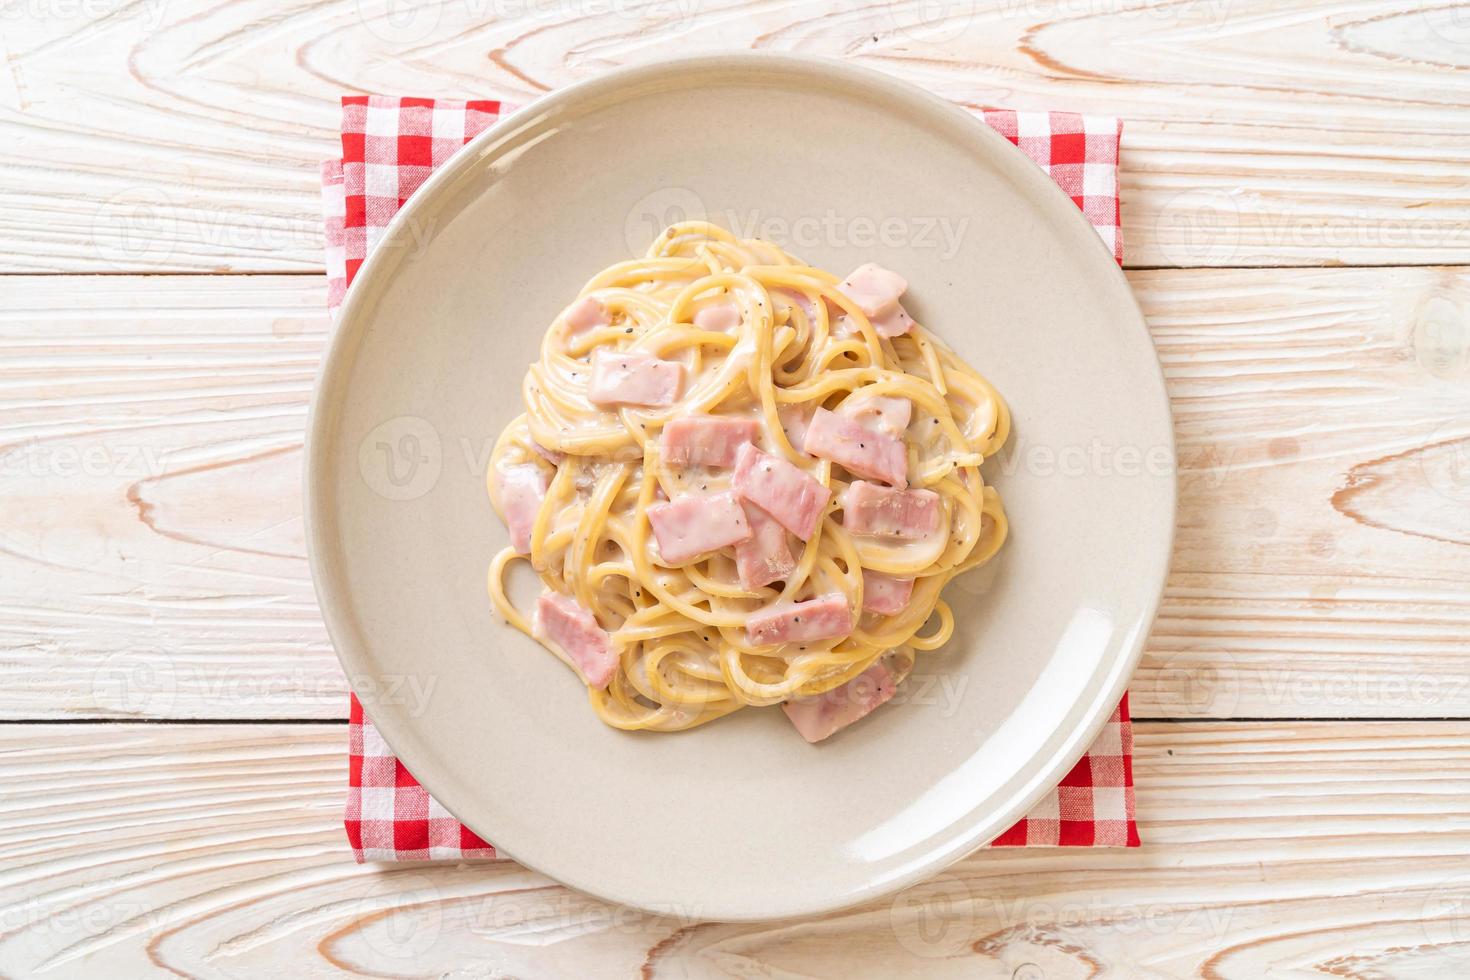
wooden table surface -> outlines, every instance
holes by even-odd
[[[835,0],[793,4],[715,0],[447,0],[413,7],[388,0],[10,0],[0,13],[0,606],[0,975],[644,977],[958,976],[1020,980],[1157,977],[1465,977],[1470,971],[1470,4],[1446,0],[1189,0],[1145,6],[1133,0]],[[1121,177],[1129,277],[1147,314],[1172,395],[1182,470],[1177,547],[1161,613],[1133,685],[1141,849],[982,852],[890,901],[808,921],[733,926],[657,918],[599,904],[507,861],[472,866],[356,867],[342,835],[346,692],[309,585],[300,514],[301,429],[325,335],[316,163],[333,152],[340,94],[366,91],[523,99],[612,67],[677,53],[731,49],[799,50],[868,64],[963,102],[1110,113],[1127,119]]]

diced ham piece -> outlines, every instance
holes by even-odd
[[[912,415],[912,403],[906,398],[894,396],[868,395],[858,393],[845,400],[839,408],[839,413],[851,418],[870,432],[901,438],[909,426]]]
[[[520,554],[528,554],[531,549],[531,534],[549,485],[549,480],[545,472],[539,465],[527,463],[498,470],[496,475],[500,502],[510,535],[512,547]]]
[[[937,530],[939,523],[940,501],[938,494],[925,489],[897,490],[862,481],[854,481],[843,494],[841,501],[844,513],[843,525],[850,533],[911,539],[922,539]]]
[[[557,450],[550,449],[533,440],[531,440],[531,447],[536,453],[554,465],[558,465],[565,460],[565,453]]]
[[[704,307],[694,314],[693,323],[698,329],[715,332],[726,332],[740,325],[741,319],[738,307],[734,303],[722,302]]]
[[[580,605],[573,598],[547,590],[538,599],[532,626],[533,635],[539,639],[553,644],[570,659],[589,686],[599,689],[606,688],[618,666],[618,658],[607,632],[599,627],[591,612]]]
[[[854,302],[862,312],[870,318],[897,303],[908,287],[907,281],[901,276],[874,263],[866,263],[855,270],[837,286],[838,290]]]
[[[894,304],[893,308],[869,318],[877,334],[881,337],[891,338],[903,335],[909,332],[913,324],[912,318],[900,304]]]
[[[857,269],[838,285],[837,289],[852,300],[869,319],[880,336],[894,337],[907,333],[913,322],[898,301],[909,285],[903,277],[873,263],[867,263]]]
[[[805,293],[789,288],[775,288],[770,293],[775,303],[789,306],[798,307],[802,310],[809,323],[815,324],[817,316],[816,306]]]
[[[681,564],[700,555],[731,545],[751,537],[752,532],[743,508],[732,490],[708,495],[686,494],[670,502],[649,505],[647,513],[663,562],[673,565]]]
[[[751,444],[740,446],[733,481],[735,490],[743,499],[764,510],[786,529],[804,540],[813,536],[831,496],[831,490],[787,460],[764,453]]]
[[[575,302],[564,311],[563,317],[571,334],[575,335],[597,327],[606,326],[611,323],[611,319],[604,305],[595,298],[585,297]]]
[[[796,404],[783,404],[778,407],[777,412],[783,431],[791,445],[795,449],[800,450],[811,418],[803,406]]]
[[[898,683],[886,665],[880,660],[858,676],[840,687],[815,697],[794,699],[783,704],[783,711],[802,737],[810,743],[816,743],[864,717],[893,697]]]
[[[761,646],[808,642],[844,637],[852,632],[852,617],[846,597],[840,593],[830,593],[800,602],[779,602],[752,613],[746,621],[747,640],[754,645]]]
[[[756,420],[709,416],[696,416],[672,420],[663,428],[660,441],[660,454],[667,465],[678,469],[693,466],[726,467],[734,465],[740,445],[754,442],[759,437],[760,425]]]
[[[803,448],[806,452],[831,460],[857,475],[886,482],[901,489],[907,487],[907,454],[903,442],[893,437],[869,431],[853,419],[839,415],[823,408],[818,408],[804,437]]]
[[[757,506],[747,505],[744,512],[753,534],[750,538],[735,545],[737,572],[742,588],[751,591],[786,577],[795,569],[797,563],[789,548],[786,530],[773,518]]]
[[[863,611],[877,613],[883,615],[895,615],[903,611],[910,599],[915,579],[911,577],[900,577],[864,569],[862,573],[864,590]]]
[[[683,364],[663,360],[641,351],[616,351],[600,348],[594,353],[592,379],[587,396],[593,404],[626,404],[648,406],[669,406],[677,399],[682,382]]]

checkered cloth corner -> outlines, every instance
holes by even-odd
[[[372,248],[381,243],[392,217],[429,174],[461,147],[513,109],[496,101],[461,101],[355,96],[342,99],[342,159],[324,163],[321,172],[329,309],[334,318],[353,278]],[[349,746],[349,790],[345,818],[348,838],[358,861],[494,858],[495,849],[454,817],[426,791],[394,755],[353,694],[350,705]],[[992,842],[993,846],[1138,846],[1131,759],[1132,735],[1126,696],[1094,744],[1064,779],[1015,826]],[[974,112],[1036,163],[1073,199],[1121,264],[1122,244],[1117,172],[1121,125],[1118,120],[1077,114],[981,109]]]
[[[390,749],[375,726],[365,717],[360,703],[354,694],[350,700],[349,739],[349,787],[345,822],[347,837],[359,862],[483,858],[496,858],[496,850],[453,816],[419,784]]]
[[[990,843],[994,846],[1141,846],[1136,823],[1132,761],[1132,731],[1126,692],[1119,706],[1085,754],[1055,788],[1031,808],[1026,817]]]
[[[1122,126],[1119,119],[1069,113],[983,109],[978,112],[984,122],[1015,145],[1069,195],[1121,264],[1123,257],[1118,179],[1118,165]]]

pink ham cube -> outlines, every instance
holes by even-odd
[[[845,596],[835,592],[800,602],[778,602],[752,613],[746,623],[747,640],[753,645],[762,646],[810,642],[847,636],[852,630],[852,615]]]
[[[741,321],[740,311],[734,303],[722,302],[706,306],[698,311],[693,318],[693,325],[702,330],[714,332],[726,332],[739,326]]]
[[[938,529],[940,502],[938,494],[925,489],[899,491],[863,481],[854,481],[840,498],[844,513],[843,524],[849,533],[910,539],[922,539]]]
[[[876,332],[883,337],[895,337],[908,332],[912,325],[912,320],[898,301],[909,285],[903,277],[874,263],[867,263],[855,270],[837,286],[838,290],[851,299],[872,323]]]
[[[610,325],[611,319],[607,310],[601,302],[591,297],[585,297],[575,302],[564,311],[563,316],[570,334],[575,335],[597,327]]]
[[[846,399],[838,409],[839,414],[851,418],[868,431],[901,439],[909,426],[912,415],[912,404],[907,398],[879,395],[866,395],[859,392]]]
[[[553,645],[570,660],[589,686],[599,689],[606,688],[618,666],[619,660],[608,633],[599,627],[591,612],[570,597],[548,590],[539,597],[533,618],[532,631],[536,638]]]
[[[663,562],[670,565],[679,565],[699,556],[750,538],[752,531],[745,517],[745,512],[732,490],[709,495],[685,494],[670,502],[649,505],[647,513]]]
[[[735,545],[737,572],[742,588],[751,591],[787,577],[795,568],[797,563],[789,548],[786,530],[772,517],[755,505],[746,505],[745,510],[747,520],[752,530],[751,537]]]
[[[502,514],[510,533],[511,545],[518,554],[530,553],[532,532],[548,488],[549,480],[544,470],[536,464],[528,463],[497,470],[496,479]]]
[[[727,467],[734,465],[740,446],[752,443],[760,436],[760,424],[754,420],[711,416],[697,416],[672,420],[663,429],[660,440],[660,455],[668,467],[683,468],[694,466]]]
[[[593,355],[593,370],[587,398],[594,404],[605,405],[623,404],[661,407],[671,405],[677,399],[682,382],[683,364],[662,360],[642,351],[615,351],[600,347]]]
[[[883,661],[878,661],[857,677],[836,689],[814,697],[789,700],[783,704],[783,710],[793,725],[807,742],[816,743],[864,717],[893,697],[897,687],[897,680]]]
[[[857,475],[886,482],[901,489],[907,486],[907,453],[903,442],[893,437],[869,431],[856,421],[823,408],[818,408],[805,434],[802,447],[806,452],[831,460]]]
[[[778,287],[769,291],[774,304],[800,308],[810,324],[816,324],[817,310],[815,305],[805,293],[789,288]]]
[[[787,460],[764,453],[751,444],[740,446],[733,481],[735,490],[742,498],[767,512],[787,530],[805,540],[813,535],[831,498],[831,490]]]
[[[787,439],[793,449],[800,451],[810,422],[810,414],[804,406],[796,404],[781,404],[777,410],[778,418]]]
[[[911,577],[901,577],[864,569],[862,573],[864,589],[863,611],[891,616],[902,612],[909,602],[915,579]]]
[[[566,454],[561,451],[548,448],[533,440],[531,443],[532,450],[555,466],[559,466],[565,459]]]
[[[895,304],[892,308],[869,318],[877,334],[881,337],[892,338],[908,333],[913,324],[912,318],[901,305]]]

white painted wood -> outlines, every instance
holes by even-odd
[[[262,277],[9,277],[0,324],[0,602],[0,653],[8,682],[0,688],[0,717],[337,718],[345,716],[345,687],[316,609],[304,555],[300,518],[301,436],[312,377],[326,334],[319,279]],[[1176,552],[1163,609],[1132,689],[1135,714],[1153,717],[1441,717],[1470,715],[1470,664],[1464,656],[1470,605],[1470,272],[1460,269],[1157,271],[1130,273],[1165,365],[1178,431],[1181,489]],[[1050,466],[1059,479],[1086,479],[1100,468],[1140,463],[1122,447],[1035,447],[1018,430],[1006,465]],[[1084,450],[1080,472],[1067,477],[1067,459]],[[444,465],[468,465],[453,446]]]
[[[704,924],[696,912],[660,919],[581,897],[509,861],[468,865],[356,867],[338,823],[344,790],[343,726],[0,725],[0,961],[7,975],[240,977],[247,976],[723,977],[922,976],[1068,980],[1202,976],[1233,980],[1306,976],[1451,978],[1470,972],[1470,730],[1462,723],[1149,724],[1141,727],[1137,759],[1142,850],[984,851],[893,899],[808,921],[746,925]]]
[[[1262,723],[1142,723],[1135,766],[1144,850],[983,852],[892,901],[799,923],[730,926],[609,909],[507,861],[457,867],[355,867],[341,833],[346,731],[340,724],[0,724],[0,972],[3,976],[972,977],[1019,980],[1305,977],[1453,977],[1470,975],[1470,731],[1464,723],[1289,721],[1289,717],[1463,717],[1469,715],[1470,273],[1465,269],[1250,269],[1254,266],[1470,264],[1470,35],[1462,7],[1414,0],[1067,4],[1032,0],[556,3],[52,2],[0,8],[0,272],[314,272],[321,267],[316,164],[334,151],[338,96],[355,91],[526,99],[617,65],[729,47],[803,51],[874,65],[963,103],[1107,113],[1126,118],[1122,205],[1131,266],[1240,266],[1239,270],[1132,272],[1173,394],[1182,484],[1174,572],[1132,694],[1136,715],[1272,718]],[[301,427],[326,330],[318,277],[20,276],[0,278],[0,718],[343,718],[346,690],[309,586],[300,527]],[[1110,447],[1073,480],[1127,461],[1127,447]],[[1015,464],[1046,464],[1028,444],[1015,445]]]
[[[1460,7],[1409,0],[1216,0],[1147,4],[1132,0],[1084,4],[1035,0],[819,0],[790,4],[692,0],[395,4],[380,0],[325,4],[301,0],[70,2],[8,4],[0,37],[0,271],[295,271],[321,268],[316,167],[336,143],[338,96],[359,91],[520,100],[621,65],[669,55],[735,49],[796,51],[874,65],[963,103],[1108,113],[1126,118],[1123,193],[1129,263],[1142,266],[1464,263],[1470,260],[1470,36]]]
[[[1470,272],[1463,268],[1242,270],[1132,272],[1169,380],[1180,450],[1179,542],[1161,614],[1132,688],[1135,715],[1184,718],[1270,717],[1274,722],[1141,724],[1136,761],[1143,850],[983,852],[892,901],[808,921],[735,927],[611,909],[514,865],[356,867],[341,836],[345,729],[337,724],[0,725],[0,975],[712,977],[945,976],[1047,980],[1177,977],[1456,977],[1470,974],[1470,729],[1465,722],[1290,722],[1289,718],[1470,716]],[[0,8],[0,272],[301,272],[321,269],[316,163],[334,151],[339,94],[362,91],[526,99],[609,68],[678,53],[747,48],[807,52],[876,66],[960,102],[1118,114],[1127,121],[1121,185],[1131,266],[1470,265],[1470,34],[1461,7],[1407,0],[1055,3],[1024,0],[566,3],[54,2]],[[342,718],[346,690],[314,603],[301,542],[299,469],[305,408],[326,332],[318,277],[18,276],[0,284],[0,719]],[[1033,446],[1015,444],[1015,465],[1046,465]],[[1107,447],[1105,465],[1126,464],[1128,447]]]
[[[301,448],[310,388],[326,335],[323,286],[316,277],[200,277],[56,279],[4,279],[6,301],[0,315],[0,494],[6,519],[0,529],[0,651],[7,668],[3,714],[12,717],[135,716],[158,717],[346,717],[343,678],[319,617],[305,559],[301,519]]]
[[[1181,462],[1176,547],[1164,604],[1133,687],[1137,714],[1164,717],[1464,717],[1470,707],[1470,669],[1465,638],[1470,626],[1470,276],[1464,269],[1141,272],[1129,277],[1147,314],[1168,381]]]

